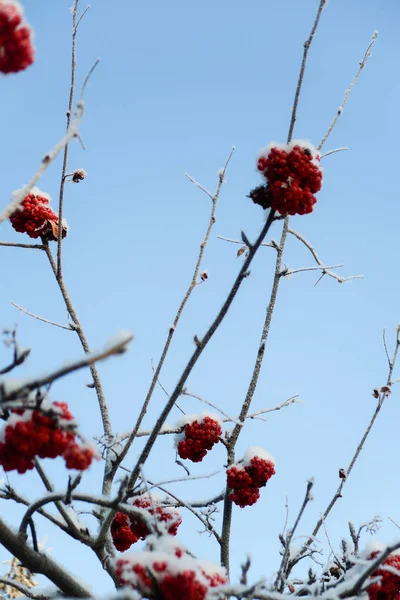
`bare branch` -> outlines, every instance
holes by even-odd
[[[213,194],[210,192],[193,178],[189,175],[187,173],[183,174],[195,185],[208,196],[212,199],[213,199]]]
[[[326,133],[322,139],[318,147],[318,150],[321,150],[330,135],[341,115],[345,106],[349,99],[351,93],[362,71],[366,65],[371,53],[372,48],[375,43],[378,36],[378,32],[374,31],[371,42],[368,46],[363,58],[359,63],[359,67],[349,87],[346,91],[341,105],[338,109],[336,114],[328,129]]]
[[[293,537],[308,504],[312,499],[311,492],[314,482],[311,478],[307,483],[305,496],[302,504],[292,529],[288,531],[285,541],[285,547],[282,559],[274,585],[275,589],[279,588],[279,592],[283,592],[287,577],[287,567],[289,562],[290,552],[290,547]]]
[[[237,240],[223,236],[219,235],[217,235],[217,238],[222,240],[225,241],[232,243],[243,245],[243,241],[241,240]],[[276,242],[272,242],[272,241],[268,243],[263,243],[259,245],[262,247],[271,247],[276,249]]]
[[[34,594],[31,589],[18,582],[17,580],[3,577],[0,577],[0,584],[3,586],[8,586],[14,588],[20,592],[25,596],[34,600],[48,600],[48,596],[46,596],[39,594]],[[8,596],[7,592],[8,591],[4,590],[7,595]]]
[[[297,110],[304,77],[307,62],[308,54],[310,47],[317,29],[322,12],[328,0],[320,0],[320,1],[315,20],[313,24],[311,32],[308,38],[304,43],[304,47],[303,56],[294,99],[291,118],[288,135],[287,144],[291,141],[293,134],[295,123],[297,119]]]
[[[26,244],[7,242],[0,242],[0,246],[5,247],[15,247],[20,248],[33,249],[44,250],[44,246],[40,244]]]
[[[74,6],[72,10],[72,34],[71,57],[71,78],[68,107],[66,115],[67,117],[67,124],[66,128],[68,132],[70,127],[75,88],[76,53],[77,16],[79,0],[75,0]],[[64,152],[61,179],[58,210],[59,222],[61,225],[63,217],[63,203],[65,180],[65,176],[67,171],[69,144],[67,143],[64,148]],[[57,277],[60,278],[62,274],[62,238],[63,230],[62,226],[58,226],[57,243]]]
[[[88,11],[91,7],[91,5],[88,5],[84,10],[77,21],[75,29],[76,32],[82,20]]]
[[[55,584],[66,596],[78,598],[91,598],[91,589],[85,586],[82,582],[77,580],[47,554],[34,551],[13,531],[0,519],[0,543],[27,568],[32,572],[42,574]]]
[[[322,159],[332,154],[343,151],[347,151],[350,149],[347,147],[341,147],[339,148],[338,148],[328,151],[320,156],[321,160]]]
[[[343,283],[355,279],[359,279],[365,277],[362,275],[358,275],[354,276],[344,277],[338,275],[329,269],[336,267],[326,267],[320,259],[316,251],[310,243],[300,234],[296,231],[288,227],[288,232],[295,237],[304,244],[311,253],[319,267],[322,271],[322,275],[327,275],[334,279],[340,283]],[[342,264],[338,266],[343,266]]]
[[[57,327],[68,330],[73,331],[73,328],[70,326],[66,326],[44,318],[37,315],[28,311],[12,301],[10,301],[11,304],[23,313],[28,315],[38,320]]]

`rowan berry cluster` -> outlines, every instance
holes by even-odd
[[[176,440],[177,449],[179,456],[183,459],[188,459],[194,462],[201,462],[209,450],[218,442],[222,432],[221,422],[217,416],[204,413],[201,415],[195,415],[185,416],[184,420],[185,424],[181,433],[177,435]],[[177,425],[180,426],[182,422]]]
[[[91,464],[94,454],[93,448],[77,445],[73,424],[73,418],[66,403],[55,402],[47,406],[42,403],[41,409],[19,409],[12,412],[0,432],[0,464],[5,471],[17,470],[20,474],[33,469],[35,457],[44,458],[55,458],[63,455],[68,469],[84,470]]]
[[[383,568],[379,568],[370,576],[373,578],[380,577],[379,581],[368,587],[367,592],[370,600],[397,600],[400,596],[400,575],[396,573],[400,572],[400,554],[392,554],[382,563],[382,567],[390,567],[396,570],[396,572],[389,571]],[[370,560],[376,558],[381,552],[373,552],[369,557]]]
[[[111,526],[111,533],[114,545],[118,551],[125,551],[140,539],[143,540],[149,536],[151,532],[147,524],[149,517],[157,521],[157,526],[161,523],[165,523],[166,532],[170,535],[175,536],[182,521],[180,513],[177,509],[161,506],[160,499],[153,495],[150,499],[148,493],[134,499],[131,503],[134,508],[142,509],[143,516],[128,516],[123,513],[119,512],[114,519]]]
[[[29,237],[36,239],[40,237],[47,241],[57,241],[59,221],[58,214],[49,207],[50,199],[48,195],[42,192],[37,188],[33,188],[23,201],[20,208],[15,211],[10,217],[11,224],[16,231],[22,233],[27,233]],[[62,226],[62,235],[63,239],[67,234],[69,228],[63,219]]]
[[[6,74],[18,72],[25,69],[34,62],[34,51],[32,43],[32,33],[30,28],[23,24],[22,6],[14,0],[0,0],[0,72]]]
[[[322,170],[320,166],[320,157],[317,150],[308,142],[301,140],[295,140],[285,145],[271,144],[261,151],[257,164],[257,168],[267,181],[266,185],[259,186],[250,192],[249,197],[257,204],[261,205],[264,209],[271,208],[284,216],[298,214],[306,214],[312,212],[316,199],[315,195],[322,187]]]
[[[183,548],[176,544],[172,545],[161,538],[148,545],[146,551],[125,557],[118,560],[116,566],[116,573],[122,585],[126,585],[136,590],[146,598],[162,600],[205,600],[209,590],[217,588],[228,581],[224,570],[206,561],[198,560],[190,556]]]
[[[246,506],[250,506],[256,503],[260,496],[259,489],[265,486],[268,481],[275,472],[275,465],[274,460],[271,455],[260,448],[251,448],[247,451],[243,460],[240,464],[233,465],[227,469],[227,485],[231,490],[229,497],[231,501],[242,508]]]

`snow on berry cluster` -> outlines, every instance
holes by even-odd
[[[180,513],[177,509],[166,507],[161,505],[161,499],[155,495],[144,494],[135,498],[131,502],[132,506],[140,510],[138,516],[127,516],[126,514],[119,512],[114,519],[111,526],[111,533],[114,545],[118,551],[125,551],[140,539],[145,540],[150,534],[150,530],[147,523],[151,518],[157,525],[157,529],[163,522],[166,532],[170,535],[175,536],[182,521]]]
[[[27,233],[29,237],[36,239],[36,238],[41,237],[48,241],[52,240],[57,241],[59,220],[57,213],[52,210],[49,205],[50,201],[50,197],[45,193],[34,187],[21,203],[21,207],[16,210],[10,217],[11,224],[16,231],[22,233]],[[63,239],[67,235],[68,229],[67,223],[63,219],[62,226],[62,235]],[[20,192],[16,191],[15,195]]]
[[[221,421],[217,415],[204,412],[199,415],[187,415],[177,423],[177,427],[183,427],[182,432],[176,435],[175,442],[179,456],[183,459],[188,459],[194,462],[200,462],[218,441],[222,433]]]
[[[14,0],[0,0],[0,72],[6,74],[18,72],[25,69],[34,62],[34,51],[32,43],[32,30],[26,25],[22,24],[23,20],[23,13],[21,5]]]
[[[260,204],[264,209],[271,208],[284,216],[290,215],[311,213],[316,202],[315,194],[322,188],[322,170],[320,164],[320,157],[317,150],[310,142],[303,140],[294,140],[288,144],[280,144],[272,143],[262,150],[258,158],[257,167],[267,181],[266,185],[259,186],[250,192],[249,196],[256,204]]]
[[[0,432],[0,464],[5,471],[17,470],[20,474],[34,468],[34,458],[55,458],[63,455],[67,469],[85,470],[91,464],[94,454],[93,448],[76,444],[76,436],[73,430],[73,418],[66,403],[56,402],[49,404],[42,402],[40,409],[20,409],[12,411]]]
[[[248,449],[241,463],[232,466],[227,469],[227,486],[232,490],[228,496],[233,502],[242,508],[246,506],[250,506],[256,503],[260,496],[259,489],[265,486],[267,482],[275,472],[275,462],[272,456],[261,448],[257,447],[253,447]]]
[[[207,561],[197,559],[190,556],[182,546],[166,537],[156,538],[152,536],[147,544],[145,551],[138,553],[133,553],[117,560],[116,567],[116,573],[122,585],[128,586],[139,592],[144,597],[151,599],[166,600],[205,600],[209,590],[215,590],[220,586],[226,584],[228,580],[224,569]]]
[[[371,576],[373,578],[380,577],[380,580],[370,586],[367,591],[370,600],[397,600],[400,596],[400,555],[399,551],[395,551],[386,558],[382,564]],[[364,554],[368,560],[374,560],[386,548],[385,544],[375,542],[367,545],[367,548]],[[398,572],[393,571],[390,569],[394,569]]]

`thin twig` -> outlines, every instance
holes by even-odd
[[[62,226],[63,212],[63,204],[65,181],[65,176],[67,171],[69,144],[67,143],[64,148],[64,152],[61,179],[59,195],[59,203],[58,207],[59,223],[57,238],[57,278],[62,277],[62,238],[63,230]],[[75,86],[76,56],[77,13],[79,0],[75,0],[74,6],[72,9],[72,33],[71,56],[71,81],[70,85],[68,107],[66,115],[67,119],[67,123],[66,130],[68,131],[70,126],[73,103],[74,98]]]
[[[223,236],[219,235],[215,236],[219,239],[232,243],[243,245],[243,240],[237,240]],[[276,243],[268,242],[270,243],[263,243],[259,246],[264,247],[271,247],[276,248]]]
[[[26,244],[7,242],[0,242],[0,246],[5,247],[13,247],[31,249],[44,250],[44,246],[40,244]]]
[[[260,341],[257,351],[256,358],[252,374],[239,418],[240,424],[236,424],[228,441],[228,465],[235,463],[235,447],[250,408],[253,397],[257,386],[265,352],[266,344],[268,337],[273,314],[276,302],[281,275],[282,257],[287,235],[288,223],[288,217],[284,222],[280,243],[277,252],[274,276],[272,288],[268,303]],[[228,493],[225,494],[222,529],[221,562],[229,573],[230,553],[230,539],[232,516],[232,503]]]
[[[338,152],[344,151],[348,151],[350,149],[347,147],[342,147],[338,148],[328,151],[320,156],[321,159]]]
[[[298,395],[294,395],[281,403],[273,407],[264,408],[249,414],[246,416],[246,420],[254,420],[263,415],[272,412],[278,411],[294,403],[301,403],[298,399]],[[180,433],[182,430],[182,426],[168,427],[165,426],[160,430],[159,435],[170,435]],[[222,423],[234,423],[243,426],[245,422],[241,422],[239,416],[237,417],[228,417],[221,419]],[[140,430],[135,437],[146,437],[151,434],[152,430]],[[118,436],[121,441],[129,438],[132,432],[127,432]],[[220,410],[216,407],[217,410]]]
[[[311,478],[307,483],[305,496],[294,524],[292,528],[288,533],[285,540],[285,547],[284,552],[274,585],[275,589],[279,589],[280,593],[284,591],[285,584],[287,577],[286,571],[290,555],[290,547],[293,537],[308,504],[312,498],[311,492],[314,482]]]
[[[186,389],[182,390],[182,395],[194,398],[216,410],[225,417],[224,421],[222,422],[236,422],[236,420],[235,419],[231,417],[221,409],[212,403],[204,399],[198,395],[191,392],[185,388]]]
[[[88,5],[84,10],[77,21],[75,29],[76,32],[82,20],[88,11],[91,7],[91,5]]]
[[[353,88],[356,83],[370,56],[372,48],[376,41],[378,34],[377,30],[373,34],[371,42],[368,46],[363,58],[359,63],[359,67],[349,87],[346,91],[341,105],[338,110],[326,133],[322,139],[318,147],[318,150],[321,150],[330,135],[341,115],[343,111],[344,107],[348,101]]]
[[[309,38],[304,43],[304,47],[303,56],[294,99],[291,118],[288,135],[287,142],[288,143],[292,140],[295,123],[297,119],[297,112],[299,100],[303,82],[308,55],[309,50],[318,26],[321,15],[327,0],[320,0],[320,1],[316,16]]]
[[[213,200],[213,195],[203,186],[192,177],[186,173],[184,175],[195,185],[208,196]]]
[[[24,498],[19,494],[15,490],[8,485],[6,489],[0,488],[0,499],[5,500],[12,499],[17,503],[29,507],[31,502]],[[47,519],[66,533],[69,534],[68,526],[57,518],[43,509],[37,509],[39,514]]]
[[[108,500],[102,496],[98,497],[87,494],[71,493],[71,499],[73,500],[113,509],[136,518],[143,518],[143,510],[127,504],[119,502],[118,500]],[[32,503],[23,516],[19,529],[19,535],[23,540],[26,536],[26,531],[29,520],[39,509],[48,504],[58,501],[64,501],[66,496],[66,492],[59,493],[55,492],[47,495]]]
[[[89,587],[79,577],[79,581],[49,556],[48,553],[36,552],[25,543],[22,543],[21,538],[11,529],[10,529],[0,517],[0,537],[2,546],[6,549],[22,563],[27,568],[33,573],[40,573],[47,577],[66,596],[72,598],[90,598],[92,594]]]
[[[210,532],[215,538],[220,545],[221,539],[219,535],[214,528],[210,526],[208,522],[204,519],[200,513],[194,509],[194,507],[180,499],[180,498],[166,489],[161,485],[154,485],[151,487],[156,487],[175,500],[180,506],[184,507],[188,510],[202,523],[206,530]]]
[[[395,522],[391,517],[388,517],[389,520],[399,529],[400,529],[400,525]]]
[[[3,586],[9,586],[16,589],[23,595],[34,600],[48,600],[48,595],[34,594],[31,589],[18,582],[17,580],[4,577],[0,577],[0,583]],[[6,597],[9,597],[8,593]]]
[[[23,313],[28,315],[38,320],[46,323],[66,330],[73,331],[73,328],[70,326],[66,326],[55,322],[44,318],[37,315],[28,311],[12,301],[10,301],[11,304]]]
[[[67,525],[69,535],[87,545],[90,545],[90,535],[84,535],[80,529],[76,527],[75,522],[71,519],[65,506],[61,501],[56,501],[55,505],[57,509]],[[54,488],[41,465],[40,461],[37,459],[35,459],[34,464],[35,464],[35,468],[41,479],[45,487],[48,492],[52,493],[54,492]]]
[[[313,247],[301,234],[294,230],[288,227],[288,232],[302,242],[311,253],[314,258],[316,262],[322,270],[322,276],[327,275],[340,283],[343,283],[355,279],[360,279],[364,277],[363,275],[357,275],[353,276],[345,277],[340,276],[329,269],[334,267],[326,267],[320,259],[316,251]]]
[[[306,267],[294,269],[287,269],[283,271],[282,271],[281,275],[285,277],[288,277],[292,275],[301,272],[303,272],[321,270],[321,269],[325,271],[336,268],[340,268],[344,266],[344,264],[337,264],[331,266],[323,265],[311,267]]]

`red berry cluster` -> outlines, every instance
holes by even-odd
[[[179,440],[177,446],[179,456],[183,459],[188,459],[194,462],[201,462],[209,450],[211,450],[214,444],[218,443],[220,437],[222,433],[222,429],[220,421],[213,416],[201,416],[194,417],[192,421],[186,424],[182,433],[178,437]]]
[[[180,514],[178,510],[164,507],[160,505],[159,500],[154,497],[151,501],[148,495],[144,495],[135,499],[131,504],[135,507],[140,508],[145,510],[147,514],[144,518],[129,516],[119,512],[114,519],[111,526],[111,533],[114,544],[117,550],[124,551],[128,549],[139,540],[143,540],[150,535],[150,531],[146,523],[146,516],[156,516],[158,523],[166,523],[168,535],[176,536],[178,528],[182,522]]]
[[[259,204],[266,208],[270,207],[282,215],[306,214],[312,212],[316,199],[315,195],[322,187],[322,172],[319,162],[320,158],[315,148],[311,144],[299,140],[282,147],[274,146],[267,147],[258,158],[257,167],[267,181],[267,185],[258,187],[249,194],[255,203]]]
[[[23,201],[20,208],[15,211],[10,217],[11,223],[16,232],[27,233],[29,237],[34,238],[42,237],[46,240],[57,241],[59,220],[57,213],[52,210],[49,205],[49,197],[41,192],[37,188],[33,188],[31,192]],[[62,237],[64,238],[67,234],[67,226],[64,221],[62,224]]]
[[[23,409],[15,411],[9,417],[0,433],[0,463],[5,471],[17,470],[21,474],[34,467],[34,458],[55,458],[63,455],[68,469],[85,470],[91,463],[95,452],[91,448],[79,446],[75,440],[75,433],[62,427],[62,421],[73,422],[73,418],[66,403],[54,402],[48,411],[40,410]]]
[[[397,600],[400,596],[400,576],[395,573],[379,568],[372,575],[372,577],[381,577],[380,581],[369,587],[367,591],[368,592],[369,600]],[[383,566],[388,566],[400,571],[400,555],[396,554],[392,554],[383,562]],[[373,559],[378,556],[379,552],[375,552],[370,555],[369,559]]]
[[[243,465],[235,465],[227,469],[227,486],[232,490],[229,497],[234,503],[242,508],[246,506],[250,506],[256,503],[260,496],[259,489],[265,486],[267,482],[275,472],[274,463],[269,459],[258,456],[254,456],[249,460],[248,464]]]
[[[32,36],[30,28],[26,25],[22,25],[22,17],[21,8],[19,4],[11,0],[0,0],[0,72],[5,74],[18,72],[25,69],[34,62],[34,52],[32,42]]]
[[[116,567],[116,573],[122,585],[126,585],[138,591],[147,598],[162,600],[205,600],[210,588],[215,588],[228,582],[227,578],[220,568],[206,564],[191,557],[178,546],[172,550],[151,552],[146,551],[136,556],[132,554],[130,559],[118,559]]]

